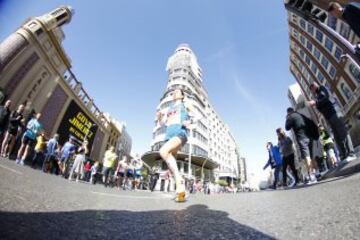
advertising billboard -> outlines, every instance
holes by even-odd
[[[98,127],[95,123],[79,106],[73,99],[67,109],[60,124],[58,131],[59,137],[59,143],[63,145],[69,138],[71,136],[75,138],[78,143],[83,142],[85,138],[88,139],[89,144],[88,145],[89,149],[91,149],[95,136]]]

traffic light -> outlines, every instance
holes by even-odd
[[[314,7],[312,2],[308,0],[285,0],[284,3],[285,3],[285,7],[289,9],[289,8],[296,9],[296,10],[301,12],[304,18],[311,18],[315,20],[318,20],[322,22],[326,21],[327,15],[324,11],[321,11],[321,9]]]

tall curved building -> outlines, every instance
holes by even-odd
[[[316,82],[323,85],[328,88],[336,104],[339,114],[343,115],[344,119],[347,123],[354,146],[360,148],[360,60],[359,55],[354,53],[353,45],[360,42],[360,39],[345,21],[333,17],[327,11],[329,1],[325,0],[309,1],[302,1],[289,1],[284,5],[288,11],[288,19],[290,46],[290,71],[296,79],[300,86],[306,100],[314,98],[309,88],[312,82]],[[327,125],[322,115],[318,113],[318,120],[325,126]],[[311,14],[303,8],[305,3],[307,7],[312,7]],[[352,1],[344,0],[336,1],[343,5]],[[313,14],[319,12],[314,18]]]
[[[166,89],[156,110],[166,110],[173,101],[172,94],[175,89],[182,89],[185,94],[185,100],[193,105],[197,115],[201,118],[196,124],[196,126],[189,137],[187,143],[179,152],[177,156],[177,161],[180,171],[187,180],[189,178],[207,181],[213,181],[220,178],[231,179],[236,179],[239,174],[239,165],[240,157],[237,150],[237,145],[228,128],[221,120],[210,103],[208,97],[208,92],[204,89],[202,71],[195,55],[188,44],[180,44],[176,49],[174,53],[168,60],[166,70],[168,74],[168,81]],[[142,159],[151,166],[157,165],[164,171],[167,167],[165,162],[161,160],[158,151],[164,143],[165,131],[165,127],[159,125],[155,119],[155,125],[153,131],[153,139],[151,145],[151,150],[143,155]],[[189,158],[190,142],[191,144],[191,168],[189,168]],[[160,183],[158,189],[162,188]]]

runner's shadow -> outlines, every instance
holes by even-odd
[[[167,210],[142,212],[107,210],[90,210],[66,212],[40,212],[34,213],[8,212],[0,211],[0,239],[112,239],[110,240],[119,239],[276,239],[248,226],[239,223],[229,218],[227,212],[211,210],[204,205],[192,205],[185,209],[181,210]]]

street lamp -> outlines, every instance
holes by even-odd
[[[192,135],[192,127],[190,128],[189,141],[189,155],[188,160],[189,158],[188,169],[188,178],[190,181],[191,175],[191,165],[192,149],[192,139],[191,141]]]
[[[208,158],[206,158],[206,159],[202,165],[201,173],[201,177],[202,181],[204,181],[204,177],[203,170],[205,165],[208,160]]]
[[[189,155],[188,160],[189,158],[188,171],[188,177],[190,181],[192,169],[191,166],[192,150],[192,146],[193,130],[195,129],[197,122],[201,119],[195,119],[197,120],[193,121],[192,122],[189,129]]]

